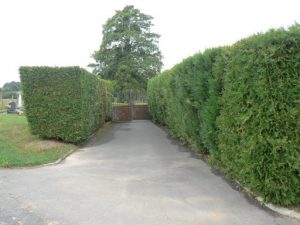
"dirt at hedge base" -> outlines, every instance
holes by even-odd
[[[24,148],[27,149],[38,151],[43,151],[51,149],[60,148],[67,144],[64,143],[56,140],[37,140],[30,142],[25,145]]]

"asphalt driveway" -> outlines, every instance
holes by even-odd
[[[214,173],[209,166],[189,152],[186,148],[169,138],[164,131],[149,121],[135,121],[130,123],[122,123],[109,125],[104,133],[103,130],[84,147],[70,156],[59,165],[30,169],[0,169],[0,225],[276,225],[300,225],[299,221],[284,218],[261,208],[249,200],[241,193],[237,191],[220,176]]]

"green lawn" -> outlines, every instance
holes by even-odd
[[[38,165],[53,162],[55,161],[72,149],[74,149],[76,145],[62,143],[57,141],[51,140],[43,140],[36,136],[30,133],[26,117],[22,116],[14,115],[6,115],[2,114],[4,115],[0,115],[0,167],[17,167]]]

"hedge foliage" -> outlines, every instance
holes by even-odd
[[[179,138],[183,141],[202,151],[206,151],[216,152],[216,131],[215,124],[216,118],[219,112],[219,108],[218,97],[222,89],[222,83],[224,71],[224,62],[227,55],[227,48],[207,49],[204,53],[200,53],[188,58],[170,70],[166,71],[162,74],[149,80],[148,85],[148,102],[149,110],[153,120],[169,127],[173,135]]]
[[[150,80],[148,84],[148,92],[149,110],[153,120],[170,128],[172,134],[203,151],[209,152],[211,161],[217,163],[234,178],[238,180],[260,195],[264,197],[265,201],[283,205],[300,204],[300,76],[300,25],[295,25],[287,29],[271,30],[263,34],[257,34],[242,40],[229,47],[210,49],[188,58],[173,68]]]
[[[95,130],[101,126],[109,115],[111,104],[111,98],[107,88],[106,81],[101,80],[95,75],[90,73],[85,70],[78,67],[19,67],[25,109],[27,117],[32,133],[45,138],[50,138],[59,139],[68,142],[78,143],[84,140]]]

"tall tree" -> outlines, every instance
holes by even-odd
[[[13,82],[8,82],[3,85],[2,89],[0,89],[0,95],[1,95],[0,97],[3,98],[8,99],[12,98],[16,99],[18,96],[17,92],[19,92],[21,88],[20,86],[20,82],[11,81]]]
[[[20,91],[20,82],[19,82],[11,81],[13,82],[8,82],[3,85],[3,90],[6,91]]]
[[[116,86],[119,92],[127,95],[130,101],[133,92],[144,90],[146,89],[148,79],[154,76],[160,72],[162,65],[162,56],[158,46],[158,40],[161,35],[151,32],[152,21],[153,17],[142,13],[137,9],[130,5],[125,7],[122,11],[117,11],[113,17],[107,20],[103,27],[103,36],[101,45],[99,50],[94,52],[93,57],[96,62],[95,64],[89,64],[94,68],[94,72],[102,77],[102,78],[116,81]]]

